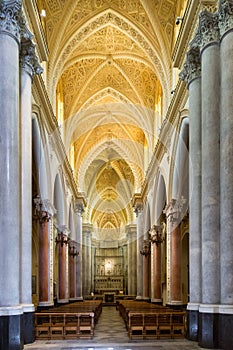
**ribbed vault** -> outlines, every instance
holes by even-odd
[[[120,239],[125,226],[133,221],[131,198],[135,192],[140,192],[151,157],[155,146],[162,120],[163,111],[169,103],[171,84],[171,56],[174,39],[175,18],[183,1],[167,0],[160,1],[156,0],[77,0],[38,0],[38,5],[46,10],[45,26],[50,55],[50,61],[48,69],[48,88],[69,160],[73,169],[79,191],[87,195],[87,204],[84,219],[94,224],[97,239]]]

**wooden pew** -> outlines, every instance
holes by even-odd
[[[92,312],[71,313],[67,312],[59,312],[61,313],[53,312],[40,312],[35,314],[35,321],[36,339],[66,339],[89,338],[93,338],[94,332],[94,313]]]

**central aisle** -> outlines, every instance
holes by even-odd
[[[95,328],[94,336],[94,340],[98,343],[109,343],[111,340],[111,343],[127,343],[129,340],[126,328],[123,320],[119,313],[114,306],[103,306],[101,315]]]

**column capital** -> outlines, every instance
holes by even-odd
[[[31,78],[35,75],[37,74],[41,74],[43,72],[43,68],[41,67],[39,63],[38,58],[36,55],[35,49],[35,45],[29,37],[28,39],[26,39],[22,40],[20,50],[20,64],[23,69],[28,73]]]
[[[132,201],[131,199],[132,205],[132,206],[136,215],[137,218],[139,216],[137,215],[143,211],[143,202],[142,197],[140,193],[135,193],[133,196]]]
[[[198,30],[200,34],[201,41],[200,45],[202,50],[207,46],[211,44],[219,42],[220,37],[219,30],[218,22],[219,18],[218,13],[213,13],[206,11],[208,10],[204,10],[200,13],[199,18],[199,25]]]
[[[151,253],[151,245],[149,239],[148,240],[144,240],[143,245],[143,247],[141,251],[140,249],[140,254],[146,257],[150,255]]]
[[[166,206],[163,212],[166,214],[167,219],[171,221],[171,222],[178,221],[180,217],[185,203],[186,203],[186,199],[183,197],[182,196],[179,200],[177,199],[171,199],[171,200]]]
[[[46,199],[42,200],[38,194],[37,196],[33,198],[34,208],[34,216],[33,214],[34,219],[39,221],[40,223],[47,222],[55,215],[56,211],[56,210],[52,204],[49,199]]]
[[[220,0],[219,7],[219,21],[220,35],[222,36],[229,31],[233,29],[233,0]]]
[[[74,204],[75,212],[80,213],[78,214],[82,215],[87,204],[85,196],[85,194],[80,192],[78,195],[78,196],[75,200]]]
[[[201,75],[201,68],[200,51],[198,47],[192,46],[186,55],[186,61],[182,70],[179,75],[180,79],[185,81],[188,85],[195,79],[200,77]]]
[[[0,33],[5,33],[13,37],[19,44],[20,40],[20,27],[19,23],[21,20],[21,16],[22,0],[1,0],[0,3]]]

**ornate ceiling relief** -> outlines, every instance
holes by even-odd
[[[78,0],[43,0],[47,15],[46,20],[47,37],[50,55],[48,70],[48,89],[52,103],[55,103],[54,87],[60,85],[60,103],[64,112],[62,120],[66,120],[63,125],[64,145],[67,150],[72,149],[74,158],[74,173],[79,191],[86,194],[88,201],[83,218],[94,225],[97,239],[120,239],[126,225],[133,221],[133,213],[131,202],[134,193],[141,191],[149,158],[153,153],[156,136],[157,115],[162,119],[163,102],[170,99],[171,49],[177,3],[175,0]]]

